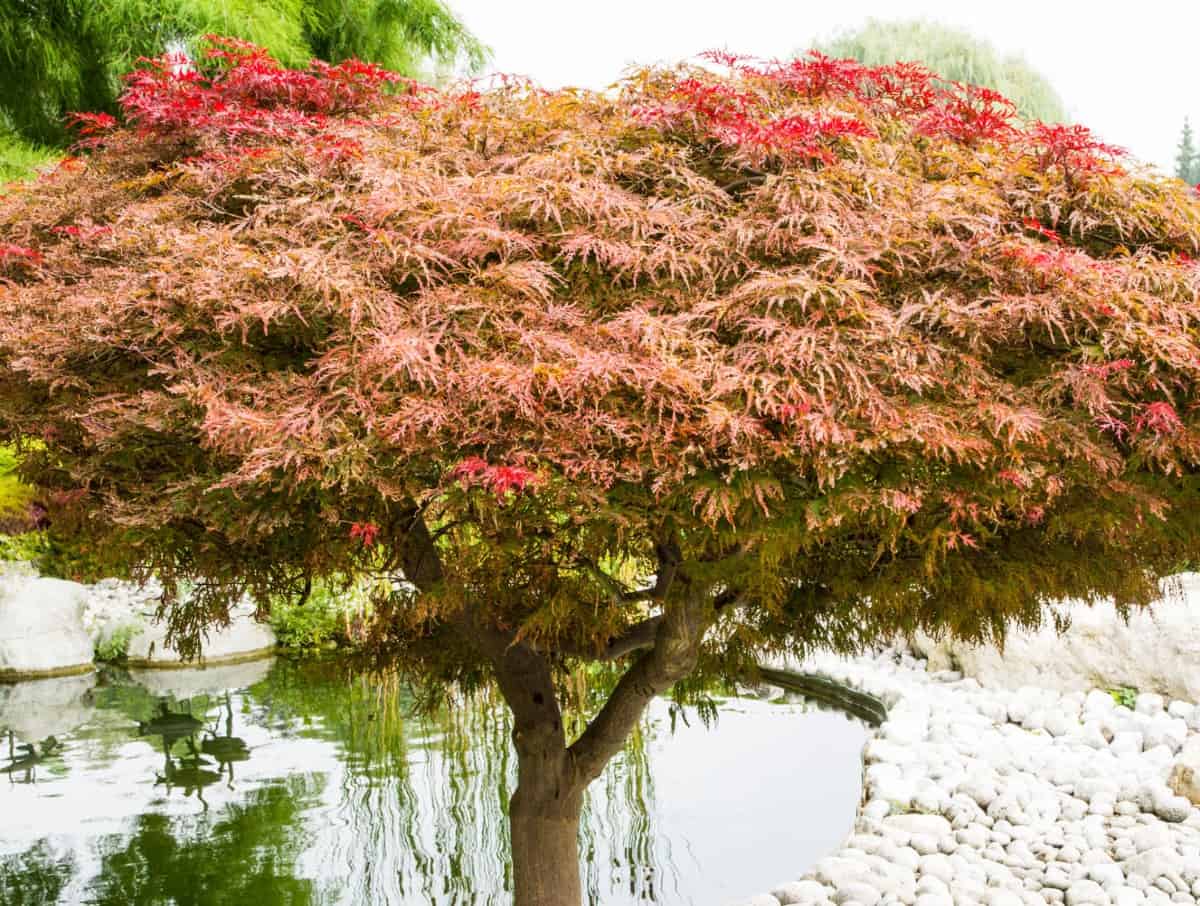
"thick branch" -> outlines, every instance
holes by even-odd
[[[588,781],[598,776],[608,761],[620,751],[651,700],[691,672],[698,658],[701,641],[712,620],[712,603],[707,589],[688,587],[685,593],[670,602],[658,625],[654,644],[621,678],[605,705],[570,749],[579,776]]]
[[[440,583],[444,575],[440,558],[436,545],[428,530],[420,510],[414,508],[405,512],[400,521],[400,535],[396,543],[399,550],[401,567],[406,579],[423,592],[429,592]]]

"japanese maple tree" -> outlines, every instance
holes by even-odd
[[[520,780],[511,807],[515,892],[518,906],[579,902],[577,826],[584,789],[618,750],[652,698],[692,675],[740,673],[757,657],[828,648],[851,651],[917,627],[982,640],[1040,619],[1046,602],[1067,597],[1141,605],[1157,596],[1157,581],[1200,553],[1200,200],[1190,186],[1146,172],[1082,128],[1023,122],[995,91],[942,81],[915,64],[872,67],[815,55],[775,63],[715,54],[705,65],[634,71],[611,92],[549,91],[509,78],[436,93],[359,62],[286,71],[254,46],[216,39],[200,71],[148,60],[127,80],[123,123],[85,116],[82,156],[0,200],[0,435],[24,448],[23,477],[40,488],[56,528],[104,550],[110,569],[159,575],[175,639],[194,643],[246,592],[264,606],[323,577],[390,576],[394,593],[377,600],[370,641],[443,681],[495,681],[512,711]],[[617,661],[624,674],[582,734],[567,736],[560,706],[564,671],[584,661]]]

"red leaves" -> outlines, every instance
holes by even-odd
[[[1032,231],[1045,238],[1057,244],[1062,244],[1062,238],[1057,232],[1042,225],[1040,221],[1035,218],[1030,217],[1023,219],[1022,224],[1025,228]]]
[[[450,475],[465,487],[477,486],[485,488],[493,493],[497,498],[502,498],[511,492],[518,493],[534,489],[540,482],[537,473],[522,466],[492,465],[482,458],[472,457],[462,461],[452,469]]]
[[[52,234],[85,242],[100,236],[110,233],[113,229],[109,226],[81,225],[72,225],[53,226],[48,230]]]
[[[364,547],[372,547],[375,543],[380,530],[376,524],[370,522],[362,523],[356,522],[351,525],[349,533],[350,539],[360,540]]]
[[[212,74],[179,66],[179,61],[168,56],[140,60],[141,67],[126,77],[126,89],[120,100],[125,118],[144,132],[177,138],[206,134],[234,142],[247,136],[280,140],[308,132],[321,133],[328,117],[367,112],[380,107],[385,86],[402,80],[400,76],[370,63],[353,60],[333,65],[314,60],[306,70],[293,70],[283,67],[261,48],[240,40],[208,36],[207,60],[220,64]],[[93,127],[98,115],[80,115]]]
[[[805,56],[782,62],[774,63],[757,73],[761,76],[810,99],[848,95],[859,96],[863,79],[869,72],[869,68],[852,59],[835,59],[811,49]]]
[[[812,410],[811,403],[806,401],[798,404],[786,403],[779,407],[779,420],[784,423],[795,421],[809,414]]]
[[[964,83],[952,83],[952,87],[937,94],[934,105],[917,123],[917,130],[925,135],[946,137],[963,144],[972,145],[980,141],[1008,141],[1016,132],[1013,121],[1016,116],[1016,106],[1000,93],[988,88]]]
[[[635,113],[643,122],[665,128],[678,128],[686,124],[723,144],[741,150],[755,163],[775,155],[832,162],[834,158],[827,147],[832,141],[852,137],[874,138],[877,134],[869,125],[851,116],[822,112],[773,115],[755,92],[737,89],[727,83],[707,81],[693,77],[678,80],[671,88],[671,104],[636,108]]]
[[[44,259],[42,254],[36,250],[11,243],[0,243],[0,268],[15,267],[31,267],[43,263]]]
[[[1028,478],[1020,472],[1010,469],[1005,469],[997,472],[997,478],[1018,488],[1023,490],[1030,488],[1030,483]]]
[[[1045,171],[1053,167],[1059,167],[1071,174],[1112,171],[1114,166],[1111,159],[1123,156],[1126,152],[1120,147],[1100,142],[1089,129],[1081,125],[1048,124],[1036,121],[1030,128],[1025,138],[1036,161],[1038,168]]]
[[[1127,358],[1122,358],[1108,363],[1086,366],[1087,371],[1105,381],[1114,374],[1130,370],[1135,367],[1134,361]]]
[[[116,118],[106,113],[93,113],[79,112],[70,114],[68,118],[69,123],[77,128],[81,135],[87,140],[83,144],[94,144],[98,142],[101,135],[116,127]]]

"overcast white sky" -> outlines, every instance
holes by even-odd
[[[1175,148],[1185,113],[1197,126],[1200,112],[1200,4],[1192,0],[1126,2],[1069,0],[1007,0],[985,3],[958,0],[598,0],[448,0],[469,27],[494,50],[493,70],[530,76],[547,87],[570,85],[599,88],[613,82],[627,64],[680,60],[716,46],[763,57],[783,56],[841,28],[857,26],[867,19],[925,18],[964,28],[990,41],[1001,53],[1019,53],[1048,77],[1063,99],[1072,118],[1145,160],[1173,170]]]

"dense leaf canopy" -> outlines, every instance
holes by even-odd
[[[548,92],[518,81],[380,96],[381,72],[359,64],[288,72],[249,47],[219,41],[204,74],[145,67],[128,83],[123,127],[92,117],[92,151],[0,204],[0,430],[11,441],[38,439],[23,468],[51,505],[56,526],[97,541],[113,563],[201,581],[189,607],[173,610],[180,632],[221,617],[231,594],[298,592],[311,577],[383,573],[413,579],[379,607],[381,640],[426,637],[463,606],[475,605],[488,625],[558,654],[601,655],[656,608],[677,573],[716,596],[709,655],[818,644],[852,647],[915,625],[986,637],[1063,595],[1149,601],[1157,579],[1200,551],[1200,265],[1200,199],[1183,184],[1144,173],[1081,128],[1022,123],[996,92],[937,80],[918,65],[869,67],[814,55],[775,65],[713,54],[711,66],[633,71],[612,93]],[[426,577],[409,541],[427,528],[442,565]]]

